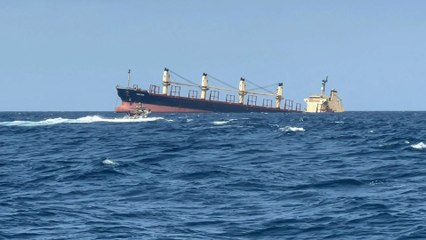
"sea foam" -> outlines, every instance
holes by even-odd
[[[109,159],[106,159],[102,161],[103,164],[108,165],[117,165],[117,163]]]
[[[419,143],[411,145],[412,148],[420,150],[425,149],[426,149],[426,144],[422,142],[419,142]]]
[[[284,127],[279,128],[280,131],[287,132],[301,132],[305,131],[305,129],[301,127],[297,127],[288,126]]]
[[[239,119],[230,119],[228,120],[215,121],[211,122],[215,125],[224,125],[230,123],[230,122],[238,120]]]
[[[213,124],[216,125],[224,125],[230,122],[231,121],[213,121]]]
[[[142,122],[146,122],[155,121],[163,119],[162,117],[151,117],[134,119],[128,118],[103,118],[99,116],[87,116],[75,119],[59,118],[52,118],[39,121],[18,121],[0,122],[0,126],[22,126],[26,127],[43,126],[59,124],[67,123],[70,124],[83,124],[100,122],[115,123],[123,123]]]

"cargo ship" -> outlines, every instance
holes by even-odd
[[[322,80],[322,84],[321,91],[320,95],[312,95],[305,99],[305,101],[307,105],[306,112],[316,113],[325,112],[345,112],[341,98],[338,95],[338,93],[336,89],[332,89],[329,96],[325,96],[325,90],[326,84],[328,81],[328,77],[327,75],[326,79]]]
[[[174,72],[165,67],[163,73],[162,86],[150,85],[149,89],[142,89],[136,84],[131,85],[131,71],[128,72],[128,84],[126,87],[116,86],[117,93],[121,100],[121,105],[115,108],[115,112],[129,112],[136,106],[142,104],[143,107],[154,113],[159,112],[165,113],[186,112],[302,112],[300,103],[295,103],[291,100],[283,98],[283,83],[279,83],[275,93],[250,91],[246,89],[246,79],[240,78],[238,90],[232,88],[226,89],[209,85],[209,75],[205,73],[202,74],[200,86]],[[171,73],[185,80],[190,83],[175,82],[171,80]],[[196,88],[188,91],[187,95],[181,96],[181,86]],[[224,96],[220,96],[220,91],[234,92],[236,94],[227,94]],[[262,103],[257,101],[258,96],[263,96]],[[264,89],[263,87],[258,87]]]

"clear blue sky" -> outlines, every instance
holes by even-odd
[[[117,103],[115,84],[126,84],[128,68],[133,70],[134,82],[146,87],[151,83],[161,84],[162,68],[166,66],[196,82],[201,82],[201,73],[206,72],[237,86],[241,76],[261,85],[284,82],[284,96],[300,102],[309,95],[320,92],[320,80],[329,74],[329,88],[337,88],[348,110],[426,110],[424,98],[426,90],[426,1],[418,0],[320,0],[278,0],[252,1],[248,0],[174,1],[79,0],[65,1],[58,0],[40,1],[0,0],[0,7],[0,111],[19,110],[112,110]]]

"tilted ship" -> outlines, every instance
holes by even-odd
[[[165,68],[163,74],[162,87],[155,85],[150,85],[149,90],[141,89],[136,85],[130,86],[131,75],[129,69],[128,76],[128,87],[116,87],[118,95],[122,100],[121,105],[115,108],[115,112],[130,112],[136,106],[140,105],[152,112],[166,112],[170,113],[175,112],[301,112],[301,104],[295,103],[291,100],[283,98],[283,84],[279,83],[275,93],[254,92],[246,90],[246,80],[241,77],[238,89],[227,89],[211,86],[209,84],[209,75],[205,73],[202,74],[201,87],[191,81],[190,84],[171,81],[170,76],[171,70]],[[189,90],[187,96],[181,96],[181,86],[190,87],[197,87],[200,91],[200,95],[197,90]],[[272,97],[275,101],[274,105],[272,99],[263,99],[262,104],[257,103],[258,95]],[[236,92],[236,95],[230,94],[226,94],[226,96],[221,98],[219,90],[231,92]],[[182,78],[179,74],[174,73]]]
[[[321,94],[319,95],[312,95],[305,99],[305,101],[307,105],[306,112],[311,112],[315,113],[322,112],[344,112],[344,109],[342,101],[338,95],[338,94],[337,90],[333,89],[330,91],[330,95],[328,96],[325,95],[325,88],[326,84],[328,81],[328,77],[325,78],[327,79],[322,80]]]

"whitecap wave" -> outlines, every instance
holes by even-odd
[[[215,125],[224,125],[230,123],[230,122],[238,120],[239,119],[230,119],[228,120],[213,121],[212,123]]]
[[[305,131],[305,129],[301,127],[297,127],[288,126],[284,127],[279,128],[280,131],[287,132],[301,132]]]
[[[127,118],[105,118],[98,116],[87,116],[75,119],[59,118],[52,118],[44,120],[38,121],[18,121],[0,122],[0,126],[25,126],[29,127],[38,126],[43,126],[59,124],[67,123],[72,124],[82,124],[102,122],[113,123],[121,123],[144,122],[148,122],[155,121],[163,119],[162,117],[151,117],[135,119]]]
[[[112,160],[108,159],[106,159],[102,161],[103,164],[108,165],[119,165],[117,163]]]
[[[224,125],[230,122],[231,121],[213,121],[213,124],[216,125]]]
[[[414,149],[421,150],[426,149],[426,144],[422,142],[419,142],[419,143],[411,145],[412,148]]]

